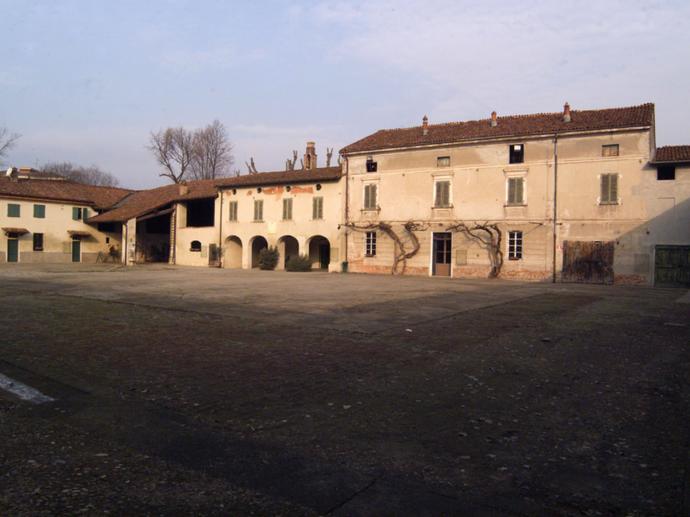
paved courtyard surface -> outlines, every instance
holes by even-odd
[[[0,373],[56,400],[34,405],[0,389],[0,515],[111,514],[560,515],[687,515],[690,511],[690,295],[680,290],[373,276],[155,267],[0,265]]]

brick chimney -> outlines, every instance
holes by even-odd
[[[422,122],[423,135],[425,136],[428,135],[428,119],[427,115],[424,115]]]
[[[497,120],[497,115],[496,111],[493,111],[492,110],[490,123],[491,127],[496,127],[498,123]]]
[[[305,170],[312,170],[317,168],[317,155],[315,149],[315,142],[309,141],[306,145],[306,150],[303,161]]]
[[[564,105],[563,114],[563,121],[567,123],[571,122],[571,111],[570,106],[568,102],[567,101]]]

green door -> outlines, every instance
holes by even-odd
[[[14,238],[10,238],[7,242],[7,262],[18,262],[18,239]]]
[[[661,245],[656,247],[655,260],[655,285],[659,287],[690,287],[690,246],[681,246]]]
[[[75,238],[72,242],[72,262],[80,262],[81,254],[81,244],[80,240],[76,239]]]

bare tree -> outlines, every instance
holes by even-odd
[[[101,170],[97,165],[92,165],[87,167],[74,165],[70,162],[55,162],[44,164],[41,168],[42,171],[56,175],[77,183],[100,186],[106,186],[113,187],[118,186],[119,182],[115,176],[108,172]]]
[[[297,150],[293,150],[293,155],[292,159],[287,158],[286,163],[286,170],[289,171],[293,171],[295,168],[296,163],[298,159],[298,152]]]
[[[229,175],[231,166],[235,163],[232,153],[233,147],[228,138],[226,130],[221,121],[215,120],[211,124],[194,132],[192,142],[193,153],[190,168],[191,175],[195,179],[213,179]]]
[[[333,154],[333,148],[328,148],[327,146],[327,160],[326,167],[330,167]]]
[[[0,159],[2,159],[7,153],[16,143],[20,136],[19,134],[15,133],[11,133],[5,128],[0,128]]]
[[[250,162],[245,162],[246,165],[248,169],[248,173],[251,174],[257,174],[258,172],[253,157],[250,157]]]
[[[498,224],[486,222],[482,223],[475,222],[470,224],[463,222],[455,222],[446,229],[446,231],[460,232],[476,243],[482,248],[486,250],[489,256],[491,267],[489,278],[496,278],[500,275],[503,264],[502,239],[502,232]]]
[[[163,171],[159,176],[169,178],[175,183],[179,183],[185,180],[185,176],[192,163],[194,156],[194,133],[181,127],[159,130],[157,133],[152,132],[150,136],[150,141],[148,148],[153,154]]]

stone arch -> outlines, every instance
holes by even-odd
[[[251,268],[259,268],[259,254],[261,250],[268,247],[268,242],[266,238],[262,236],[256,236],[251,239],[250,244],[251,248]]]
[[[321,235],[317,235],[310,238],[307,244],[308,253],[311,260],[313,269],[317,269],[328,270],[330,262],[331,250],[331,246],[329,240],[325,237]]]
[[[277,269],[284,269],[290,257],[299,255],[299,242],[294,236],[286,235],[279,238],[277,242],[277,245],[280,255],[279,263]]]
[[[242,268],[242,259],[243,245],[241,240],[238,236],[231,235],[226,238],[224,246],[224,259],[223,266],[226,268]]]

